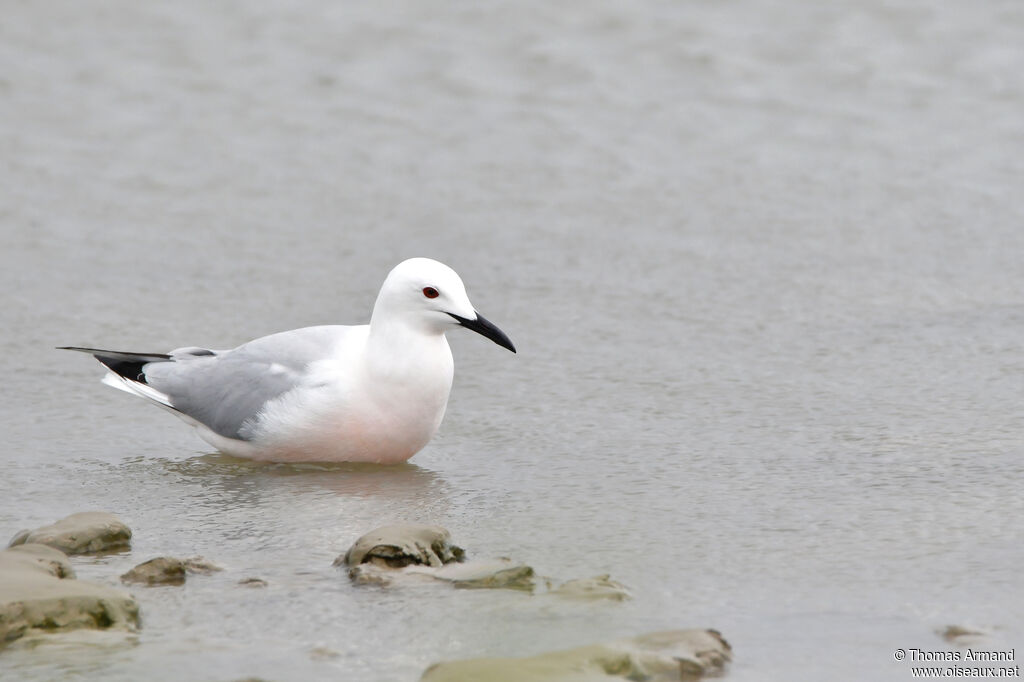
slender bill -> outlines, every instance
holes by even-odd
[[[477,314],[476,319],[472,320],[459,316],[449,312],[448,314],[456,320],[463,326],[478,333],[499,345],[515,353],[516,350],[510,338],[496,326],[481,315]]]

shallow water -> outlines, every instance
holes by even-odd
[[[15,644],[0,654],[0,675],[18,679],[413,680],[434,660],[483,655],[520,655],[675,627],[716,626],[736,647],[731,680],[911,679],[910,664],[892,660],[895,648],[944,649],[935,629],[952,623],[990,629],[987,649],[1019,645],[1024,627],[1021,375],[1024,370],[1024,200],[1024,9],[1017,3],[840,2],[817,6],[776,1],[498,4],[179,3],[163,7],[113,1],[8,6],[0,26],[0,251],[3,469],[0,532],[9,535],[88,508],[117,512],[136,532],[131,553],[74,560],[80,576],[106,582],[151,556],[202,554],[229,569],[176,588],[135,588],[145,624],[137,635],[83,633]],[[435,440],[405,467],[294,467],[254,465],[213,454],[176,419],[99,384],[96,363],[52,347],[82,344],[152,352],[184,345],[230,347],[256,336],[310,324],[364,322],[387,269],[413,254],[437,257],[460,271],[475,305],[516,341],[516,357],[472,334],[450,334],[458,369],[447,418]],[[330,562],[364,531],[396,519],[442,524],[473,557],[511,556],[558,580],[607,573],[633,589],[630,603],[574,605],[514,592],[355,588]],[[236,584],[251,575],[269,582],[263,590]]]

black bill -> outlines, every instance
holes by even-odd
[[[475,320],[471,320],[454,314],[449,312],[448,314],[456,320],[463,326],[474,331],[491,340],[497,344],[515,353],[516,350],[510,338],[496,326],[478,313]]]

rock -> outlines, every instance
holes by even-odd
[[[608,574],[593,577],[570,580],[549,591],[549,594],[571,599],[588,601],[604,599],[616,601],[622,601],[632,598],[628,590],[623,584],[610,579]]]
[[[359,538],[346,554],[335,559],[334,566],[349,565],[349,577],[358,584],[389,585],[397,575],[420,575],[450,582],[460,588],[506,588],[533,591],[533,572],[531,567],[514,563],[507,559],[465,562],[465,551],[451,544],[450,533],[445,529],[437,526],[403,525],[380,527]]]
[[[534,588],[534,570],[530,566],[515,563],[508,559],[499,559],[495,560],[482,560],[448,564],[440,568],[409,567],[408,572],[426,574],[438,579],[450,582],[457,588],[472,589],[514,589],[532,592]]]
[[[184,583],[188,574],[210,574],[224,569],[201,556],[195,556],[184,560],[171,557],[158,557],[140,564],[121,576],[122,582],[132,582],[153,585],[161,584],[170,585],[179,585]]]
[[[462,563],[453,563],[440,567],[413,565],[400,569],[390,569],[369,563],[349,568],[349,577],[355,584],[386,586],[393,584],[396,579],[422,578],[442,581],[450,583],[457,588],[470,589],[513,589],[532,592],[534,588],[534,570],[530,566],[514,563],[507,559],[469,561]]]
[[[348,575],[351,581],[357,585],[366,585],[387,586],[392,584],[394,578],[399,574],[399,570],[383,568],[369,563],[352,567],[348,570]]]
[[[130,548],[132,531],[114,515],[106,512],[80,512],[69,516],[51,525],[32,530],[22,530],[11,540],[9,547],[30,543],[47,545],[68,554],[81,554],[122,550]]]
[[[402,524],[378,528],[360,537],[352,546],[345,555],[337,557],[334,566],[345,565],[352,567],[368,563],[388,568],[401,568],[411,565],[422,565],[438,567],[448,563],[462,561],[465,555],[462,549],[451,544],[451,539],[448,531],[442,527],[410,524]]]
[[[13,565],[17,562],[22,562],[27,566],[33,564],[52,576],[59,578],[75,578],[75,573],[65,553],[42,544],[20,544],[7,550],[1,554],[9,565]]]
[[[168,557],[158,557],[138,565],[121,576],[122,582],[128,582],[141,583],[149,585],[180,585],[184,583],[186,578],[186,563],[179,559]]]
[[[195,556],[183,560],[186,570],[190,573],[207,575],[216,572],[224,571],[223,567],[212,562],[201,556]]]
[[[31,531],[27,529],[23,529],[13,536],[8,545],[8,549],[19,545],[26,544]]]
[[[0,552],[0,642],[15,640],[34,628],[49,631],[79,628],[111,628],[134,629],[138,626],[139,606],[129,594],[109,587],[76,580],[64,554],[50,547],[28,542]]]
[[[265,580],[257,577],[250,577],[238,581],[239,585],[256,588],[266,587],[269,583]]]
[[[970,627],[955,625],[949,625],[939,629],[938,628],[937,633],[948,642],[961,646],[966,646],[979,644],[989,636],[988,632],[984,630]]]
[[[343,654],[336,650],[323,646],[318,646],[310,650],[309,655],[313,660],[322,661],[336,660],[342,658]]]
[[[451,544],[450,533],[443,527],[403,524],[378,528],[360,537],[345,554],[334,559],[334,566],[347,566],[350,579],[357,584],[385,586],[391,584],[398,578],[413,576],[427,577],[452,583],[457,588],[476,589],[501,588],[534,592],[537,578],[532,567],[506,558],[467,561],[464,550]],[[606,575],[571,580],[548,592],[561,597],[580,600],[604,599],[619,601],[631,598],[627,588]],[[544,581],[550,588],[551,581]]]
[[[522,658],[482,658],[438,663],[426,669],[420,682],[475,682],[479,680],[495,682],[603,682],[613,678],[627,679],[632,681],[695,680],[704,676],[720,674],[731,659],[731,647],[716,630],[693,629],[650,633],[633,638]]]

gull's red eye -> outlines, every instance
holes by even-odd
[[[427,287],[423,288],[422,292],[424,296],[430,299],[438,298],[439,294],[438,290],[433,287]]]

